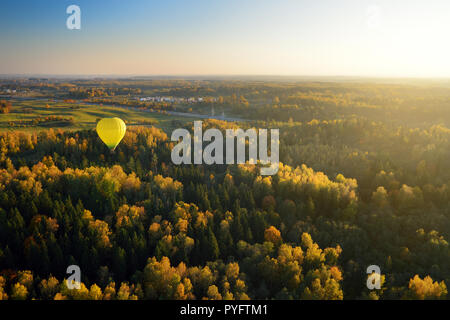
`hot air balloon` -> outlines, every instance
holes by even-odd
[[[116,117],[112,118],[103,118],[97,123],[96,130],[100,138],[112,152],[113,152],[124,136],[126,131],[126,126],[123,120],[119,118]]]

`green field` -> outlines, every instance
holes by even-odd
[[[12,104],[11,112],[7,114],[0,114],[0,131],[10,130],[13,131],[25,131],[30,132],[50,129],[79,130],[95,128],[97,120],[101,118],[112,117],[119,117],[125,121],[129,126],[136,125],[153,125],[169,132],[181,122],[192,121],[192,118],[188,118],[163,114],[162,113],[150,112],[111,106],[86,104],[77,102],[73,103],[57,102],[45,100],[11,100]]]

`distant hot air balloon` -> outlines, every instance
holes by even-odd
[[[113,118],[103,118],[97,123],[96,130],[101,140],[107,145],[109,149],[113,152],[124,136],[126,131],[126,126],[123,120],[119,118],[115,117]]]

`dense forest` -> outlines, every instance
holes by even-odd
[[[233,123],[217,120],[204,121],[202,125],[223,130],[232,126],[280,129],[280,168],[275,176],[261,176],[257,165],[174,165],[171,161],[171,133],[152,126],[130,127],[114,153],[110,153],[93,130],[72,131],[51,129],[32,133],[5,131],[0,134],[0,299],[447,299],[450,282],[450,142],[450,94],[447,87],[416,85],[281,83],[178,81],[141,82],[136,80],[119,91],[120,83],[101,83],[104,94],[92,94],[92,82],[74,82],[63,91],[60,84],[33,84],[32,91],[37,87],[66,92],[73,98],[91,98],[145,93],[160,94],[164,86],[167,95],[210,95],[218,99],[194,106],[179,106],[207,110],[214,106],[252,121]],[[68,265],[80,265],[82,276],[81,290],[69,290],[65,280]],[[370,264],[381,268],[381,290],[369,290],[366,286]],[[4,101],[3,106],[13,113],[14,107]],[[192,131],[192,123],[179,123]]]

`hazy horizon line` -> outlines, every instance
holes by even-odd
[[[400,76],[378,75],[310,75],[306,74],[302,75],[266,74],[181,74],[109,74],[72,74],[32,73],[0,73],[0,78],[16,77],[36,77],[59,78],[140,78],[217,78],[298,78],[335,78],[358,79],[390,79],[429,80],[450,80],[450,76]]]

